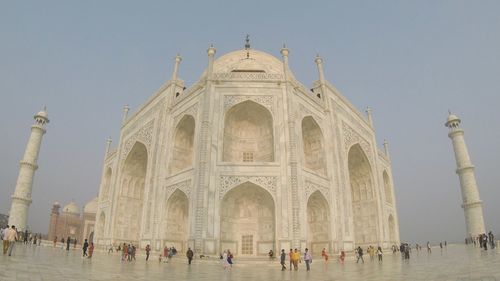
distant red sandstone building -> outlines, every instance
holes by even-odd
[[[48,240],[52,241],[57,237],[58,243],[63,238],[71,237],[71,239],[77,239],[78,243],[79,243],[85,239],[93,240],[94,232],[95,219],[97,208],[97,199],[96,197],[84,206],[82,214],[77,204],[73,201],[63,207],[62,212],[60,212],[60,205],[57,201],[53,204],[50,216]]]

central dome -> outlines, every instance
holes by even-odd
[[[251,49],[247,50],[243,49],[244,50],[239,50],[228,53],[218,58],[214,62],[214,72],[219,72],[223,73],[232,72],[261,72],[279,74],[283,74],[283,63],[277,58],[267,53]]]

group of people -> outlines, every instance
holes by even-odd
[[[18,233],[16,227],[13,225],[9,228],[8,224],[6,227],[1,229],[0,232],[0,237],[2,240],[3,251],[3,255],[6,255],[8,252],[8,256],[11,256],[15,243],[15,242],[19,240]]]
[[[229,249],[227,250],[225,250],[220,256],[221,262],[224,270],[231,270],[233,263],[234,256]]]
[[[136,258],[136,251],[137,249],[135,245],[131,244],[124,243],[121,245],[119,245],[117,251],[120,252],[121,250],[121,260],[131,262],[133,259],[135,262]]]
[[[92,258],[94,249],[94,243],[92,242],[89,243],[87,239],[86,238],[82,246],[83,256],[83,257]]]
[[[484,250],[488,250],[488,245],[490,245],[490,249],[494,249],[496,247],[495,242],[495,238],[492,232],[490,230],[488,234],[484,233],[479,235],[476,237],[465,238],[465,243],[468,244],[473,244],[474,246],[478,246],[482,248],[484,248]]]

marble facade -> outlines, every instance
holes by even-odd
[[[332,252],[370,244],[387,247],[400,241],[390,158],[387,151],[378,148],[370,116],[364,116],[324,78],[321,58],[315,58],[320,77],[310,90],[297,81],[288,66],[288,49],[282,48],[282,60],[269,54],[249,48],[232,52],[215,59],[215,47],[208,48],[208,67],[197,82],[188,87],[176,75],[182,58],[176,56],[173,76],[132,115],[124,117],[117,149],[106,151],[100,188],[95,237],[98,244],[130,242],[144,246],[149,243],[155,250],[174,245],[183,252],[189,246],[197,252],[215,256],[223,249],[231,249],[235,254],[248,256],[265,255],[270,250],[310,247],[315,255],[325,248]]]

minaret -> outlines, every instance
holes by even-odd
[[[47,123],[49,123],[48,115],[45,108],[34,116],[35,122],[31,127],[31,133],[25,152],[23,159],[20,162],[20,168],[14,193],[12,196],[12,203],[9,215],[9,225],[15,225],[18,230],[25,231],[27,222],[28,209],[32,201],[31,197],[34,174],[37,168],[37,160],[41,144],[42,137],[46,131],[45,127]]]
[[[456,161],[457,168],[456,172],[459,177],[463,202],[462,207],[464,210],[466,222],[467,236],[472,237],[485,233],[485,228],[482,207],[482,202],[480,199],[474,172],[474,167],[471,162],[464,138],[464,130],[460,128],[461,120],[455,115],[450,113],[445,124],[450,130],[448,135],[452,140]]]

